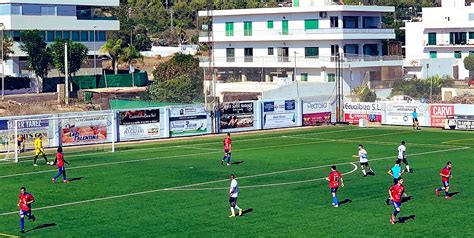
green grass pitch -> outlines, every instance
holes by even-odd
[[[36,223],[26,221],[27,236],[44,237],[145,237],[168,236],[218,237],[239,236],[291,236],[296,237],[343,236],[368,236],[473,237],[474,195],[474,133],[425,129],[418,131],[400,127],[365,128],[337,126],[237,134],[233,134],[233,162],[243,162],[229,166],[221,166],[223,135],[211,137],[198,137],[179,140],[118,145],[116,153],[65,153],[65,158],[72,164],[67,168],[68,178],[82,178],[67,184],[51,184],[51,177],[57,172],[54,167],[44,165],[33,167],[30,160],[18,164],[0,164],[0,235],[19,236],[19,217],[16,205],[19,188],[25,185],[37,200],[32,209],[37,218]],[[393,181],[386,172],[394,164],[400,140],[406,140],[408,160],[415,173],[404,175],[407,193],[413,199],[403,204],[399,217],[413,218],[391,226],[389,221],[393,208],[385,204],[388,189]],[[338,164],[338,170],[344,173],[345,185],[338,193],[339,200],[352,200],[335,209],[331,205],[332,200],[326,177],[332,164]],[[228,189],[228,175],[235,172],[239,183],[239,206],[250,211],[241,217],[229,218]],[[440,186],[439,171],[449,159],[453,162],[453,176],[450,191],[458,193],[450,200],[435,196],[435,188]],[[376,175],[363,178],[360,168],[355,169],[358,160],[353,158],[359,143],[364,144]]]

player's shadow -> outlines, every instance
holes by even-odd
[[[449,195],[447,196],[452,197],[460,193],[461,192],[452,192],[447,194]]]
[[[345,199],[341,201],[340,200],[339,205],[347,204],[348,203],[352,203],[352,200],[350,199]]]
[[[249,208],[247,209],[242,212],[242,216],[243,216],[253,211],[253,208]]]
[[[70,182],[77,181],[79,181],[85,178],[86,177],[78,177],[74,178],[72,178],[68,181]]]
[[[243,161],[234,161],[236,162],[231,162],[232,165],[235,165],[240,164],[245,162]]]
[[[46,224],[42,224],[35,227],[29,230],[25,231],[26,233],[29,232],[40,229],[42,229],[55,226],[58,224],[55,223],[50,223]]]
[[[416,215],[409,215],[411,216],[399,217],[398,222],[399,223],[404,223],[411,219],[414,220],[415,220]]]
[[[401,202],[402,204],[408,202],[414,198],[412,196],[408,196],[406,197],[402,197]]]

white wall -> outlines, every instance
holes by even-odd
[[[39,4],[54,4],[73,5],[77,5],[96,6],[119,6],[119,0],[102,0],[98,1],[94,0],[60,0],[55,1],[47,0],[0,0],[0,4],[7,3],[21,3],[26,4],[24,3]]]

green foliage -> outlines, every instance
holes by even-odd
[[[128,47],[121,50],[121,54],[119,56],[119,61],[130,64],[134,62],[132,61],[139,60],[143,60],[143,55],[141,55],[139,50],[137,50],[134,46],[130,45]]]
[[[118,61],[123,49],[123,43],[122,39],[118,38],[109,38],[105,44],[101,47],[100,52],[106,53],[111,57],[113,70],[114,70],[115,74],[117,74],[118,66]]]
[[[135,38],[133,42],[133,46],[137,48],[140,51],[147,51],[151,49],[151,45],[152,43],[150,39],[147,35],[143,34],[139,34],[135,35]]]
[[[426,79],[418,79],[407,81],[403,80],[397,81],[395,83],[392,91],[392,95],[407,95],[412,97],[416,99],[419,99],[423,97],[427,98],[430,94],[431,80],[433,84],[432,95],[441,95],[441,87],[450,87],[454,85],[454,81],[451,78],[447,77],[434,76]]]
[[[51,56],[53,64],[58,71],[64,75],[65,73],[65,61],[64,57],[65,43],[67,43],[68,47],[68,76],[76,75],[74,74],[79,71],[83,63],[87,60],[88,48],[84,45],[80,43],[69,40],[56,40],[51,46]]]
[[[468,57],[464,58],[463,63],[464,61],[464,66],[466,70],[473,71],[474,69],[474,56],[470,55]]]
[[[51,56],[50,49],[48,48],[46,43],[40,35],[38,30],[28,30],[22,32],[21,36],[22,40],[20,47],[22,51],[26,52],[27,55],[28,67],[31,71],[33,71],[36,76],[40,78],[45,78],[48,74],[48,67],[51,61]]]
[[[199,60],[189,55],[178,54],[166,62],[161,64],[154,70],[153,74],[155,79],[154,83],[149,86],[146,93],[146,98],[150,100],[154,100],[168,102],[188,103],[191,102],[202,101],[203,97],[202,93],[203,85],[203,74],[202,70],[199,66]]]
[[[354,89],[355,96],[356,94],[362,102],[373,102],[375,101],[377,96],[376,96],[375,92],[371,91],[368,86],[360,86]]]
[[[13,43],[12,39],[4,35],[3,42],[3,60],[5,61],[10,59],[12,54],[14,54],[13,47]]]

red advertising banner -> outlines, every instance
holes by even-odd
[[[71,145],[82,144],[102,142],[106,142],[107,136],[107,126],[85,126],[81,127],[62,128],[62,145]]]
[[[359,119],[367,119],[369,123],[373,123],[380,124],[382,121],[382,115],[376,114],[365,114],[349,113],[345,113],[344,116],[345,122],[347,122],[351,124],[357,124],[359,123]]]
[[[430,105],[430,107],[431,127],[440,127],[440,128],[444,127],[445,123],[445,119],[447,119],[447,116],[451,116],[454,115],[454,105]]]
[[[325,123],[330,123],[331,121],[331,112],[319,112],[321,113],[317,113],[303,114],[303,126],[310,126],[319,125]]]

